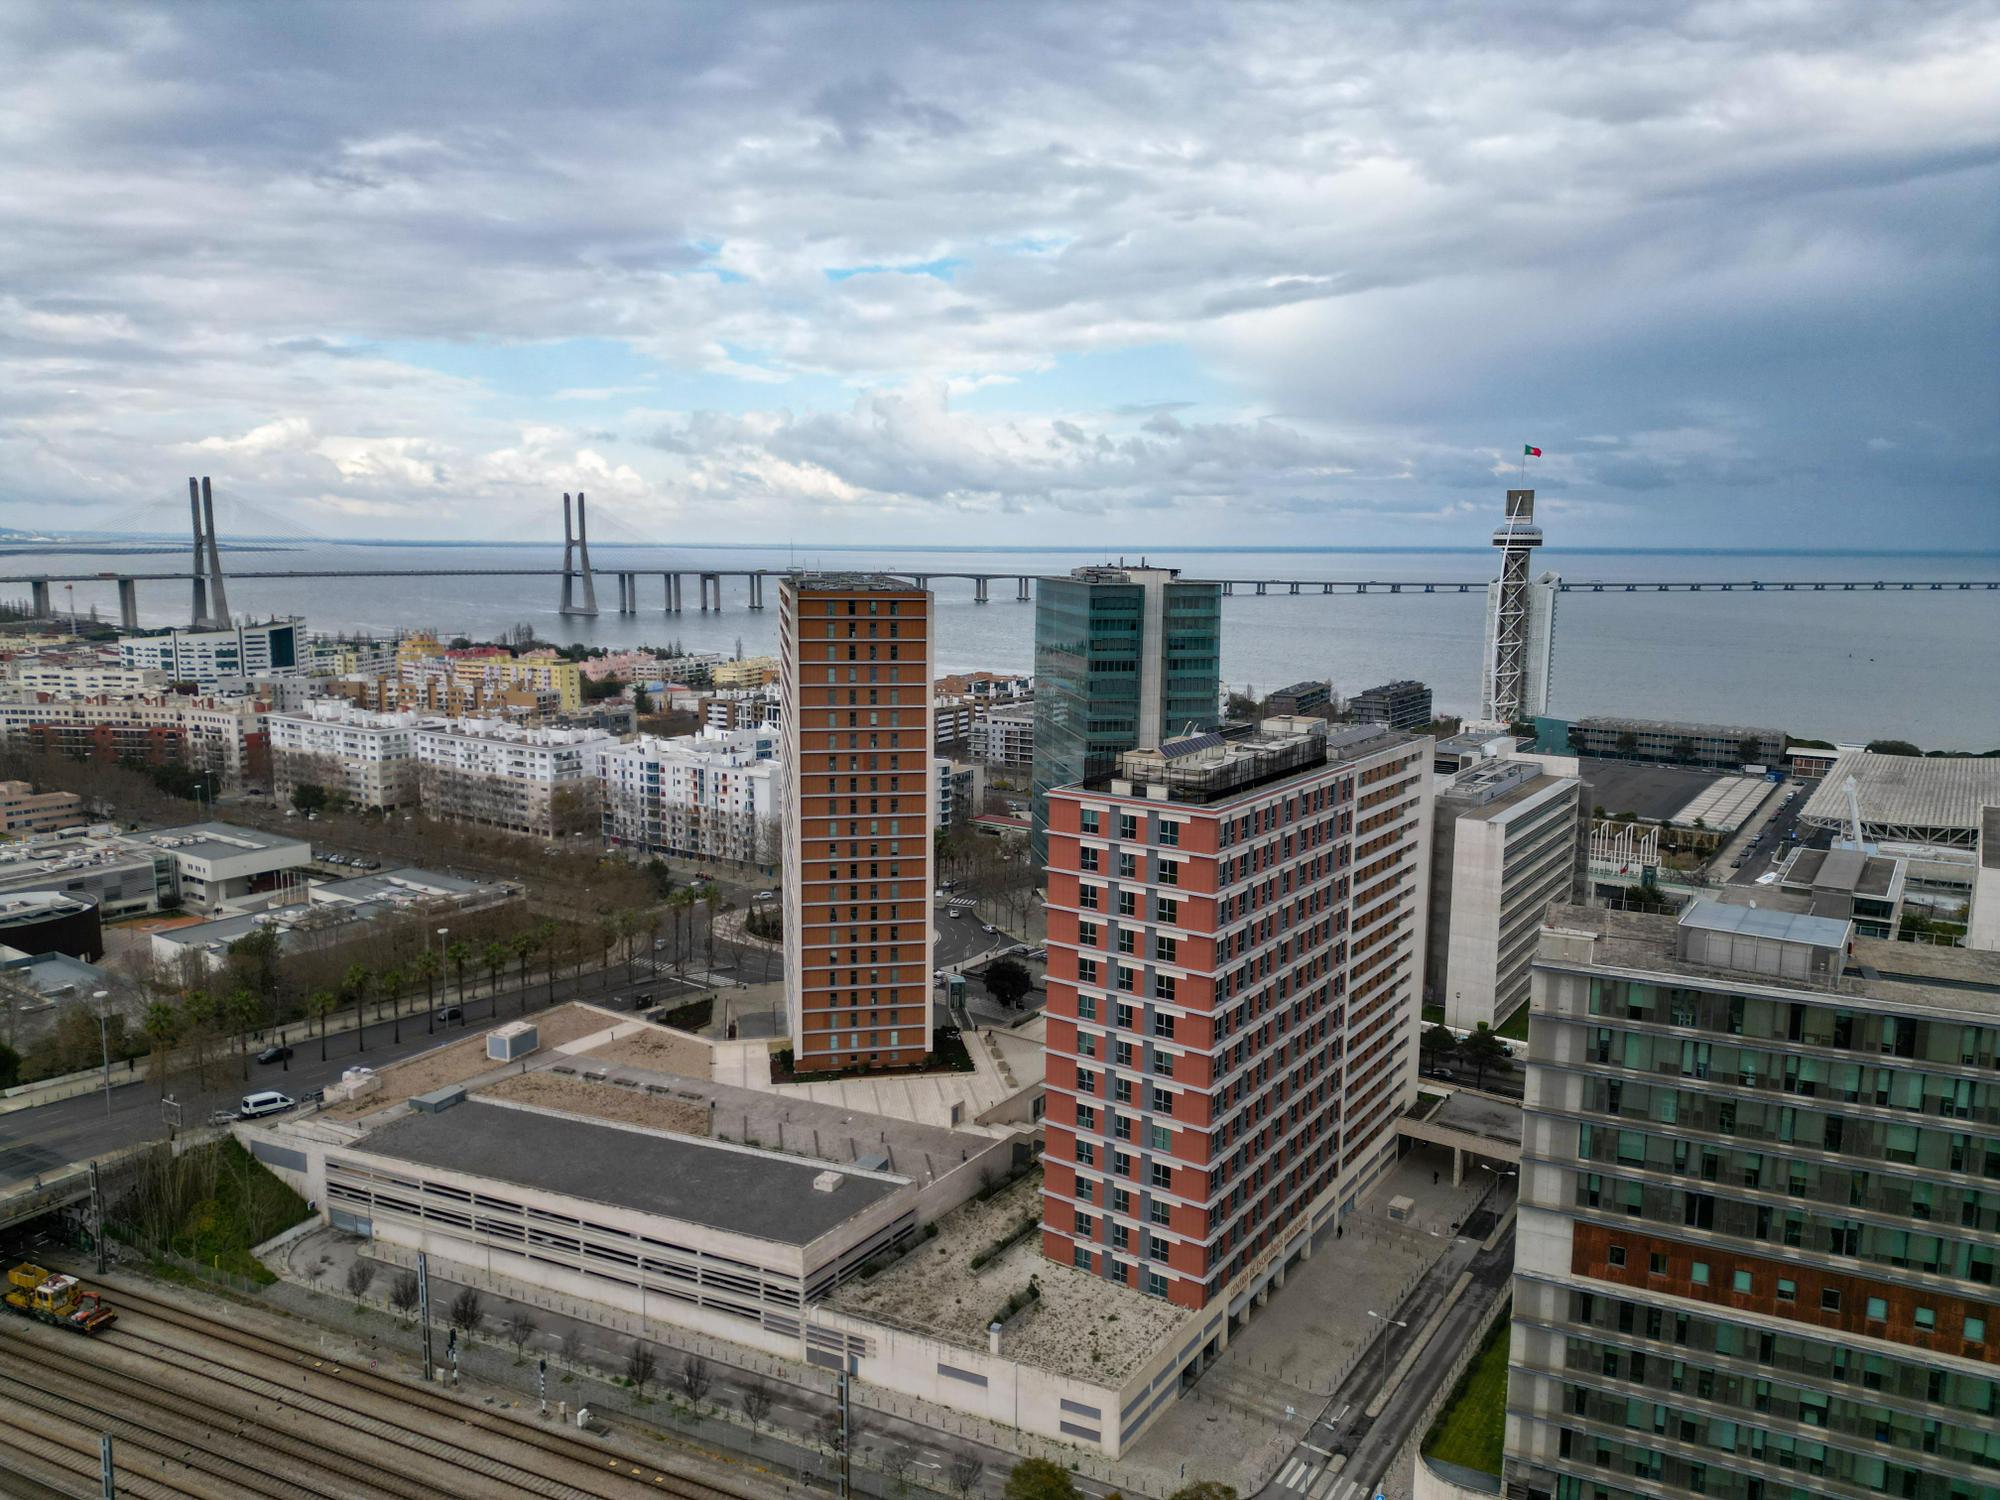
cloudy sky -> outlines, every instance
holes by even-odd
[[[1527,442],[1555,541],[1584,545],[2000,546],[2000,4],[1808,0],[1312,5],[576,5],[498,4],[6,5],[0,30],[0,525],[165,525],[190,471],[305,534],[546,538],[561,489],[584,487],[628,536],[691,541],[1454,545],[1479,541]]]

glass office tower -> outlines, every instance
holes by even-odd
[[[1564,906],[1550,908],[1538,958],[1531,1020],[1504,1467],[1508,1496],[1580,1500],[1699,1495],[1734,1500],[1893,1496],[1916,1500],[1996,1500],[2000,1493],[2000,1009],[2000,955],[1854,937],[1846,920],[1699,900],[1676,918]]]
[[[1075,569],[1070,575],[1036,580],[1035,733],[1033,768],[1033,856],[1038,867],[1047,862],[1047,792],[1110,771],[1121,751],[1152,747],[1189,729],[1210,727],[1219,715],[1220,585],[1178,581],[1178,569],[1104,566]]]

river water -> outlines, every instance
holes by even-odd
[[[1779,728],[1800,736],[1834,739],[1905,738],[1930,748],[1985,749],[2000,746],[2000,591],[1969,593],[1567,593],[1559,600],[1550,709],[1562,717],[1609,713]],[[616,583],[600,575],[596,621],[560,618],[557,579],[496,577],[231,580],[228,601],[238,614],[300,613],[312,629],[384,632],[414,624],[484,638],[525,622],[542,638],[610,646],[678,644],[691,651],[775,650],[776,584],[767,583],[765,611],[747,611],[741,580],[727,581],[721,613],[665,615],[660,571],[803,566],[912,572],[980,571],[1039,574],[1107,560],[1103,552],[1015,549],[920,550],[638,546],[594,543],[594,565],[641,572],[639,613],[615,615]],[[1236,595],[1224,602],[1223,672],[1230,685],[1265,692],[1302,678],[1330,678],[1343,693],[1401,676],[1429,682],[1442,712],[1477,710],[1483,590],[1473,594]],[[1546,549],[1538,563],[1572,581],[1987,579],[2000,577],[2000,554],[1589,551]],[[1402,551],[1174,549],[1147,558],[1195,577],[1486,581],[1496,568],[1490,549]],[[976,606],[969,581],[938,581],[938,671],[1032,668],[1033,606],[1015,601],[1011,581],[994,582],[992,603]],[[226,568],[558,567],[560,548],[530,545],[340,544],[309,542],[272,551],[225,551]],[[183,569],[178,551],[134,557],[67,552],[8,563],[57,573]],[[187,584],[141,584],[141,619],[150,626],[186,621]],[[116,617],[115,591],[110,584],[76,584],[74,605]]]

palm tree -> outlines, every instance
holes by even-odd
[[[509,945],[518,965],[519,998],[520,1014],[525,1015],[527,1007],[528,969],[529,959],[539,948],[541,942],[540,929],[532,929],[516,935]]]
[[[481,958],[488,974],[492,1013],[497,1019],[498,993],[498,981],[511,954],[508,944],[495,940],[486,943],[481,952]]]
[[[307,997],[306,1004],[308,1015],[318,1023],[320,1046],[320,1060],[325,1062],[327,1054],[326,1020],[339,1004],[339,997],[332,990],[320,989],[314,991]]]
[[[691,916],[696,897],[694,886],[683,886],[676,889],[667,901],[674,919],[674,965],[677,973],[685,973],[688,942],[683,936],[683,927],[685,922],[691,935]]]
[[[609,987],[612,958],[618,939],[618,929],[615,916],[606,916],[599,921],[596,928],[597,944],[601,959],[600,988]]]
[[[451,943],[445,952],[445,958],[453,966],[456,976],[458,998],[462,1007],[465,997],[465,970],[473,955],[473,950],[463,941]]]
[[[239,986],[228,995],[224,1010],[229,1029],[235,1032],[241,1067],[241,1076],[246,1083],[249,1077],[247,1043],[251,1029],[256,1026],[262,1015],[262,1005],[256,994],[247,987]]]
[[[426,947],[413,962],[412,967],[414,975],[421,979],[426,989],[427,1033],[434,1032],[435,1014],[435,983],[441,971],[442,964],[435,952]]]
[[[342,991],[352,997],[355,1010],[357,1026],[357,1050],[366,1050],[364,1002],[373,977],[364,965],[355,962],[349,966],[344,975],[341,984]]]
[[[710,883],[700,887],[699,899],[703,908],[706,963],[712,974],[715,964],[715,945],[714,924],[715,916],[721,900],[720,891],[714,884]]]
[[[180,1030],[180,1017],[174,1005],[167,1000],[155,1000],[146,1007],[140,1026],[152,1047],[162,1095],[164,1097],[172,1048]]]
[[[402,968],[393,966],[380,975],[379,991],[383,998],[389,1002],[393,1018],[393,1042],[400,1044],[400,1000],[408,985],[408,980]]]

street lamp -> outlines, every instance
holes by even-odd
[[[1382,1375],[1385,1380],[1388,1372],[1388,1358],[1390,1338],[1389,1328],[1408,1328],[1408,1321],[1394,1319],[1386,1314],[1367,1309],[1367,1316],[1385,1324],[1380,1336],[1384,1353]]]
[[[111,1100],[108,1049],[108,1030],[106,1001],[109,997],[109,990],[99,990],[92,993],[97,1009],[97,1015],[100,1025],[100,1036],[103,1065],[103,1092],[107,1118],[111,1113]]]
[[[443,982],[446,940],[449,931],[448,927],[440,926],[435,930],[439,940],[439,957],[438,974],[439,982]],[[427,1011],[427,1034],[434,1034],[437,1010],[433,999]]]

